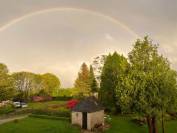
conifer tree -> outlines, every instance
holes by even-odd
[[[75,82],[74,87],[79,89],[81,95],[86,96],[90,95],[90,76],[88,75],[90,75],[88,67],[86,63],[83,63],[81,66],[80,73],[79,71],[78,76]]]

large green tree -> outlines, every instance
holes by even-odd
[[[53,74],[47,73],[42,75],[38,74],[36,74],[29,72],[15,72],[17,73],[13,73],[12,76],[14,78],[15,82],[15,87],[18,93],[17,94],[17,98],[22,99],[29,100],[31,96],[36,95],[40,93],[40,94],[42,93],[46,95],[50,95],[52,96],[57,94],[58,90],[60,87],[60,82],[58,78]]]
[[[41,75],[43,88],[44,90],[47,94],[52,96],[57,95],[61,85],[60,82],[59,78],[53,74],[49,73],[48,73]]]
[[[98,56],[93,59],[92,66],[95,76],[96,81],[98,85],[98,88],[100,88],[101,79],[101,75],[103,68],[107,55],[100,55],[102,56]]]
[[[144,40],[137,40],[132,51],[129,54],[129,59],[131,67],[129,75],[126,77],[129,77],[129,81],[128,83],[129,89],[127,93],[125,94],[129,94],[129,98],[131,99],[129,104],[131,105],[133,110],[146,117],[149,129],[149,133],[156,133],[158,132],[156,124],[157,117],[160,112],[166,112],[170,107],[175,106],[176,88],[176,72],[171,69],[168,60],[161,55],[158,54],[157,45],[153,44],[148,38],[149,37],[145,37]]]
[[[13,97],[15,93],[14,85],[14,81],[12,77],[8,74],[8,69],[6,65],[2,64],[0,64],[0,101],[7,100],[11,100]]]
[[[29,72],[15,72],[17,73],[13,73],[12,76],[15,81],[15,89],[17,90],[17,94],[16,98],[22,100],[29,100],[31,96],[37,93],[38,91],[38,87],[37,89],[38,84],[35,82],[38,80],[34,80],[37,78],[35,78],[37,75],[33,73]]]
[[[122,55],[120,55],[115,52],[116,53],[110,54],[108,55],[105,61],[105,63],[102,71],[101,80],[101,84],[100,93],[99,95],[102,102],[105,106],[107,109],[116,111],[117,112],[121,112],[121,105],[120,98],[121,94],[124,89],[122,82],[123,81],[129,65],[126,58]]]
[[[86,96],[90,95],[91,90],[90,85],[90,75],[88,65],[87,67],[86,63],[83,63],[81,67],[80,72],[79,71],[78,76],[75,82],[74,87],[79,89],[81,95]]]

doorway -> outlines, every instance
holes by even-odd
[[[82,115],[83,116],[82,121],[82,127],[83,129],[87,129],[87,112],[83,112]]]

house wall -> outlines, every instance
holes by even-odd
[[[82,112],[72,112],[71,118],[71,122],[72,124],[79,125],[81,128],[82,126]]]
[[[93,129],[96,124],[100,124],[101,125],[102,124],[103,126],[104,122],[104,110],[100,110],[102,111],[92,112],[94,113],[88,113],[87,116],[87,126],[88,130],[89,130]]]

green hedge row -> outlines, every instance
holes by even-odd
[[[70,121],[70,117],[59,117],[55,116],[43,115],[32,114],[30,115],[29,116],[29,117],[33,117],[37,118],[48,119],[61,120],[63,120]]]
[[[8,104],[2,107],[0,107],[0,115],[4,114],[8,114],[14,111],[15,111],[15,109],[12,105]]]
[[[67,101],[72,99],[74,97],[66,96],[59,96],[55,97],[52,97],[53,100],[60,101]]]
[[[32,110],[32,114],[41,115],[55,116],[58,117],[70,117],[70,111],[55,111],[40,109],[34,109],[36,110]]]

